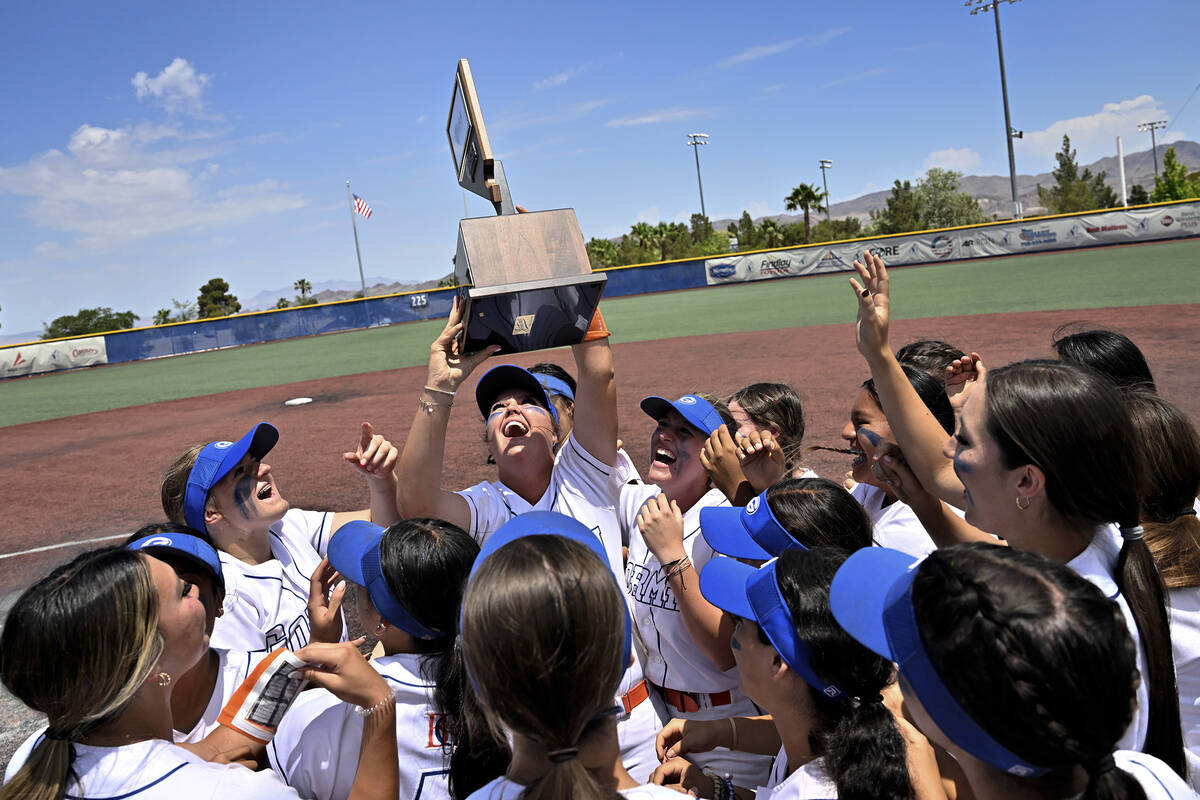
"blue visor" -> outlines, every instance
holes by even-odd
[[[568,383],[558,378],[552,376],[539,373],[532,373],[548,394],[553,395],[558,395],[574,402],[575,399],[573,391]]]
[[[364,520],[355,520],[342,525],[331,537],[327,555],[332,566],[348,580],[366,588],[371,603],[385,621],[418,638],[429,640],[445,637],[449,633],[427,627],[415,619],[393,595],[384,576],[381,563],[380,544],[386,529]]]
[[[475,391],[477,405],[484,419],[488,419],[493,402],[502,392],[510,390],[524,390],[537,399],[538,403],[548,410],[557,428],[558,422],[557,413],[545,389],[537,376],[521,367],[510,364],[502,364],[489,369],[478,381]]]
[[[806,547],[792,536],[777,519],[770,508],[766,491],[751,499],[745,508],[713,507],[705,508],[700,511],[700,524],[703,537],[713,549],[722,554],[736,558],[762,561],[778,556],[787,549]]]
[[[226,591],[221,564],[217,551],[199,537],[182,533],[161,533],[140,539],[127,545],[127,550],[144,552],[149,556],[181,559],[197,566],[201,571],[210,575],[222,594]]]
[[[975,757],[1008,773],[1023,777],[1044,775],[1051,769],[1029,763],[995,741],[962,707],[942,682],[923,645],[912,604],[912,586],[921,562],[906,553],[872,546],[853,553],[837,572],[832,583],[830,601],[835,618],[850,635],[875,652],[894,662],[932,720],[949,739]]]
[[[697,395],[687,394],[673,402],[658,396],[645,397],[639,405],[643,411],[656,420],[661,420],[671,410],[675,410],[692,426],[708,436],[724,423],[719,413],[713,405]]]
[[[260,460],[275,446],[279,437],[278,430],[266,422],[260,422],[236,442],[222,441],[210,442],[199,453],[189,473],[185,491],[184,504],[185,521],[188,526],[208,534],[205,522],[205,505],[207,497],[213,486],[232,470],[248,453],[254,458]]]
[[[779,590],[776,569],[777,559],[772,559],[758,569],[730,558],[719,557],[710,560],[703,568],[699,584],[703,596],[714,605],[736,616],[757,622],[772,645],[791,669],[812,687],[833,699],[845,697],[844,692],[837,686],[822,679],[811,665],[811,653],[805,642],[799,637],[787,604]]]
[[[518,539],[530,536],[557,536],[581,543],[590,549],[600,559],[601,564],[612,577],[624,600],[626,590],[617,582],[599,534],[573,518],[553,511],[533,511],[515,516],[501,526],[487,538],[474,562],[468,579],[468,583],[487,559],[504,546]],[[632,649],[632,621],[625,603],[625,632],[622,664],[628,664]]]

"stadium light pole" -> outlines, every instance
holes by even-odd
[[[819,165],[822,172],[823,184],[825,194],[827,221],[831,225],[831,220],[829,196],[826,175],[826,170],[833,167],[833,161],[826,159],[820,159]]]
[[[1167,120],[1162,120],[1138,124],[1138,130],[1143,132],[1148,130],[1151,134],[1152,140],[1152,153],[1154,160],[1155,175],[1156,179],[1159,177],[1159,170],[1156,149],[1156,139],[1155,130],[1163,128],[1167,125]]]
[[[1010,180],[1014,219],[1018,219],[1022,216],[1017,187],[1013,139],[1019,138],[1011,123],[1009,107],[999,13],[998,9],[1001,2],[1015,3],[1019,0],[966,0],[964,5],[971,8],[970,15],[991,10],[994,14],[1002,92],[1006,134],[1006,140],[1010,172]]]
[[[692,133],[688,134],[689,140],[688,146],[692,147],[694,151],[701,208],[701,213],[707,220],[700,170],[700,164],[698,154],[698,147],[707,144],[708,135],[703,133]]]

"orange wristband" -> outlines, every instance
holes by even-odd
[[[598,306],[583,339],[584,342],[592,341],[609,337],[611,333],[607,328],[600,310]]]

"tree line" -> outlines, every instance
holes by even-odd
[[[977,224],[995,220],[984,212],[975,198],[959,189],[962,173],[934,166],[915,182],[895,180],[884,208],[871,212],[868,224],[856,217],[811,219],[825,213],[826,192],[811,184],[799,183],[784,199],[785,210],[803,212],[803,222],[783,223],[768,217],[755,224],[747,210],[723,231],[716,230],[707,216],[693,213],[688,224],[637,222],[618,240],[591,238],[585,245],[592,268],[611,267],[763,249]],[[1122,207],[1103,170],[1093,176],[1089,168],[1080,169],[1068,135],[1064,135],[1061,150],[1055,155],[1054,184],[1036,187],[1039,201],[1051,215]],[[171,300],[175,309],[159,308],[154,317],[154,325],[233,315],[242,308],[225,279],[215,277],[201,287],[196,301]],[[1189,173],[1171,146],[1164,153],[1162,170],[1150,192],[1137,183],[1128,192],[1129,205],[1200,198],[1200,172]],[[136,318],[133,311],[116,312],[111,308],[101,306],[62,316],[45,325],[41,339],[59,338],[132,328]],[[310,281],[300,278],[292,285],[299,294],[294,300],[279,298],[276,308],[316,304]],[[437,285],[457,285],[452,276]]]

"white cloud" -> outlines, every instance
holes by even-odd
[[[744,209],[749,212],[752,219],[762,217],[768,215],[770,207],[766,201],[760,201],[751,201]]]
[[[426,119],[426,115],[421,115],[416,118],[416,123],[419,124],[423,123]]]
[[[184,111],[198,115],[204,111],[202,94],[212,76],[197,72],[192,64],[185,59],[177,57],[155,77],[149,77],[147,73],[139,71],[131,80],[139,101],[149,96],[161,103],[169,112]]]
[[[564,84],[578,73],[578,69],[571,69],[534,82],[533,87],[535,90],[540,91],[559,86]]]
[[[711,110],[704,108],[686,108],[674,107],[611,120],[606,123],[606,127],[619,127],[682,121],[708,115]]]
[[[513,130],[524,128],[551,125],[558,125],[578,119],[590,112],[610,102],[605,98],[575,104],[555,112],[538,116],[526,114],[518,114],[502,118],[495,123],[488,126],[490,131]]]
[[[1016,140],[1018,158],[1026,158],[1053,165],[1053,155],[1061,149],[1063,135],[1069,135],[1072,148],[1077,150],[1077,161],[1081,164],[1089,163],[1101,157],[1116,155],[1115,137],[1122,136],[1126,152],[1148,150],[1150,146],[1149,134],[1137,131],[1137,124],[1168,118],[1161,104],[1150,95],[1143,95],[1131,99],[1104,104],[1098,113],[1056,121],[1041,131],[1025,131],[1023,139]],[[1185,132],[1169,128],[1157,132],[1156,138],[1159,145],[1187,138]],[[1031,167],[1027,171],[1034,172],[1044,171],[1042,166]],[[1051,167],[1044,164],[1045,171]]]
[[[926,171],[934,166],[966,173],[982,164],[982,157],[975,151],[969,148],[955,149],[951,148],[931,152],[924,161],[923,167]]]
[[[643,222],[656,224],[661,218],[659,210],[657,206],[651,206],[638,211],[634,223],[638,223]]]
[[[723,68],[745,63],[785,52],[799,45],[814,47],[825,44],[849,32],[850,27],[841,27],[828,29],[818,34],[799,37],[776,43],[752,46],[738,53],[719,62],[717,66]]]
[[[892,68],[884,67],[879,67],[848,74],[829,82],[825,83],[820,86],[821,90],[835,87],[886,74],[892,72]]]
[[[220,188],[210,187],[221,168],[211,159],[219,149],[230,146],[219,142],[208,132],[185,132],[174,128],[140,123],[111,129],[84,123],[71,134],[65,152],[55,148],[13,167],[0,167],[0,191],[30,199],[23,213],[41,228],[69,234],[72,238],[52,249],[39,245],[34,256],[59,256],[76,247],[103,249],[169,232],[202,230],[241,223],[249,219],[306,205],[306,199],[269,180]],[[206,140],[202,146],[184,143],[192,140]]]

